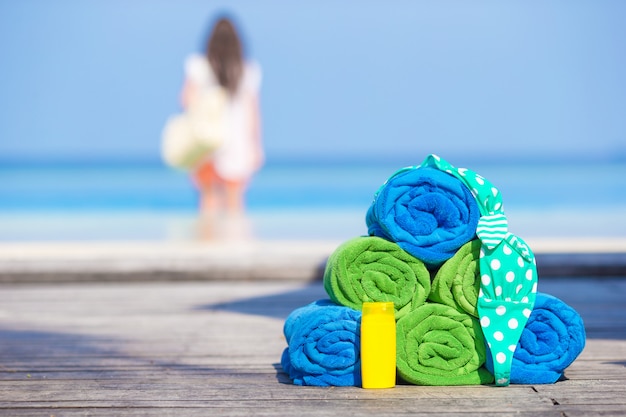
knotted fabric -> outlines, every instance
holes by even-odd
[[[534,305],[537,288],[537,276],[535,258],[529,247],[522,239],[508,231],[508,223],[503,208],[501,192],[483,177],[468,169],[455,167],[433,153],[425,159],[420,166],[436,168],[458,178],[468,187],[478,204],[481,216],[475,233],[481,242],[479,266],[481,281],[477,308],[483,333],[492,354],[496,385],[503,386],[509,385],[513,354]]]

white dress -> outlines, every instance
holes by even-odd
[[[259,151],[256,138],[253,137],[253,124],[255,120],[250,106],[246,106],[246,102],[252,94],[257,97],[260,88],[261,80],[261,71],[259,65],[254,62],[245,62],[241,83],[235,96],[231,97],[229,114],[228,127],[229,136],[224,143],[214,154],[212,158],[217,174],[224,179],[237,181],[248,179],[258,168],[255,163]],[[192,54],[185,60],[185,76],[195,85],[201,88],[218,84],[216,78],[206,58],[198,54]]]

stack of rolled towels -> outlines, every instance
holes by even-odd
[[[407,383],[421,385],[470,385],[494,383],[494,359],[499,362],[499,355],[491,355],[489,338],[485,338],[486,319],[479,314],[479,299],[484,296],[480,285],[485,283],[485,271],[481,274],[481,259],[486,248],[477,235],[480,217],[486,213],[477,197],[479,193],[451,173],[423,165],[401,169],[390,177],[376,193],[366,215],[367,235],[355,237],[343,243],[329,256],[322,283],[329,297],[294,310],[285,320],[284,333],[288,346],[282,354],[281,365],[294,384],[320,386],[361,386],[360,351],[360,321],[363,302],[382,301],[394,303],[396,323],[396,363],[398,376]],[[565,370],[583,350],[586,336],[582,319],[576,311],[558,298],[536,291],[536,284],[532,294],[534,304],[523,312],[527,318],[516,345],[509,346],[512,356],[506,383],[529,384],[553,383],[562,378]],[[522,286],[511,279],[510,294],[497,294],[509,303]]]

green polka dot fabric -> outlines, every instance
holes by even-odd
[[[478,203],[481,214],[476,233],[481,242],[479,265],[481,280],[477,308],[485,339],[490,349],[493,359],[495,380],[497,386],[507,386],[510,382],[510,372],[514,352],[525,325],[533,309],[537,290],[537,275],[535,258],[529,246],[519,237],[509,232],[500,192],[488,180],[468,169],[455,167],[436,155],[429,155],[420,166],[436,168],[458,178],[469,188]]]

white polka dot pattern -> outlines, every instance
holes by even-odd
[[[506,385],[508,384],[512,359],[511,346],[516,346],[522,331],[530,315],[535,300],[536,286],[536,267],[533,259],[528,260],[522,256],[511,256],[506,253],[516,252],[507,238],[500,245],[492,250],[486,249],[484,257],[479,260],[481,276],[489,276],[488,285],[482,285],[486,280],[481,280],[481,288],[484,298],[479,298],[477,307],[482,324],[485,320],[490,323],[489,331],[484,331],[485,338],[489,342],[494,360],[494,371],[497,385]],[[498,269],[492,269],[494,259],[499,260]],[[498,381],[508,381],[503,384],[499,384]],[[493,300],[486,302],[485,297]],[[523,241],[516,237],[518,243]],[[498,361],[499,354],[502,360]]]
[[[508,222],[503,210],[501,195],[497,188],[483,177],[466,168],[456,168],[436,155],[429,155],[421,165],[435,168],[453,175],[464,183],[476,198],[481,214],[476,233],[482,244],[479,260],[481,283],[477,308],[486,341],[490,348],[493,356],[496,385],[508,385],[513,352],[534,305],[537,288],[537,277],[535,260],[531,250],[522,239],[508,231]]]

